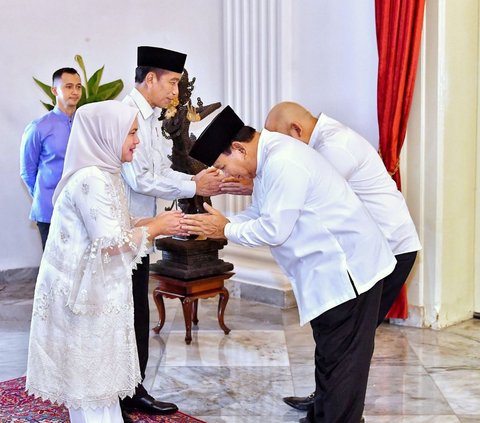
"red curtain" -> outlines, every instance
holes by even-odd
[[[398,189],[402,188],[399,167],[399,158],[406,132],[408,118],[412,100],[419,53],[425,4],[425,0],[375,0],[376,30],[379,61],[378,70],[377,93],[377,100],[379,131],[379,151],[388,171],[397,184]],[[408,304],[405,285],[389,312],[386,318],[408,318]]]

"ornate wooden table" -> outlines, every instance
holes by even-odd
[[[180,299],[182,306],[186,330],[185,343],[190,345],[192,338],[191,334],[192,322],[196,325],[198,324],[198,299],[203,298],[210,298],[219,295],[218,309],[217,313],[219,325],[226,335],[231,331],[224,323],[224,313],[229,297],[229,293],[227,289],[224,285],[224,281],[234,275],[233,271],[221,274],[189,280],[184,280],[158,274],[151,273],[150,277],[158,282],[158,286],[153,290],[153,295],[159,314],[159,321],[157,325],[153,330],[158,334],[162,328],[165,322],[165,309],[163,297]]]

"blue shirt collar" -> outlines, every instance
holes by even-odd
[[[52,111],[54,114],[62,118],[63,119],[70,121],[73,121],[76,111],[71,115],[73,116],[69,116],[62,111],[60,109],[57,105],[55,105]]]

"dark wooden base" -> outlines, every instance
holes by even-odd
[[[195,280],[225,273],[233,270],[233,264],[226,262],[219,258],[219,250],[223,248],[227,240],[219,239],[191,240],[180,240],[169,237],[156,239],[155,243],[158,250],[162,251],[162,259],[150,265],[150,270],[154,273],[183,280]]]
[[[170,298],[177,298],[181,300],[184,317],[186,330],[185,342],[190,345],[192,338],[191,334],[192,322],[196,325],[198,324],[198,299],[214,297],[218,294],[219,298],[218,309],[217,313],[219,325],[226,335],[231,331],[224,323],[224,313],[229,297],[229,292],[224,286],[224,281],[230,278],[235,273],[229,272],[208,277],[191,280],[183,280],[157,274],[151,274],[150,277],[158,282],[158,286],[153,290],[153,297],[159,313],[159,321],[157,325],[153,330],[158,334],[162,328],[165,322],[165,309],[163,297]]]

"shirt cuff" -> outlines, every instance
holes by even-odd
[[[191,174],[179,172],[181,175],[180,179],[182,180],[189,181],[193,180],[193,177],[196,176]]]
[[[232,228],[233,222],[230,222],[226,224],[224,228],[224,234],[227,239],[235,242],[235,237],[233,231],[233,226]]]
[[[240,223],[242,222],[241,218],[237,217],[237,215],[232,215],[234,216],[229,216],[228,219],[230,222],[231,223]]]
[[[181,197],[180,195],[179,198],[191,198],[195,195],[196,191],[196,183],[193,181],[189,180],[186,180],[182,181],[178,181],[179,185],[179,189],[181,193]]]

